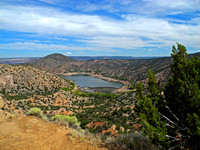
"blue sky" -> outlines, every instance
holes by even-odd
[[[171,47],[178,42],[186,46],[188,53],[200,52],[200,0],[114,0],[0,0],[0,58],[21,57],[39,57],[54,53],[61,53],[70,56],[169,56],[171,52]]]

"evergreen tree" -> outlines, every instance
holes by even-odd
[[[139,114],[142,126],[142,130],[144,134],[149,136],[150,140],[157,145],[161,145],[166,148],[169,146],[167,144],[170,140],[170,147],[177,148],[200,148],[200,88],[200,58],[196,57],[190,59],[187,57],[186,48],[182,45],[177,43],[177,48],[173,46],[171,55],[173,59],[173,63],[171,65],[171,76],[166,85],[163,94],[162,91],[163,91],[160,87],[159,83],[156,82],[154,74],[150,71],[148,71],[148,88],[147,86],[148,93],[145,97],[142,92],[143,88],[140,82],[137,85],[137,98],[135,111]]]
[[[179,127],[178,132],[181,133],[182,137],[186,135],[185,140],[187,144],[189,147],[194,146],[200,146],[200,123],[199,119],[200,115],[200,88],[199,90],[200,84],[200,59],[196,57],[190,59],[187,57],[186,48],[182,45],[177,43],[177,49],[174,45],[172,51],[173,64],[172,62],[171,66],[171,78],[169,79],[164,92],[166,103],[167,106],[172,110],[174,115],[178,118],[177,123]],[[166,114],[170,119],[175,121],[175,119],[173,119],[172,115],[168,114]]]
[[[142,130],[145,135],[148,135],[149,138],[152,143],[159,146],[161,145],[167,147],[168,145],[168,140],[166,137],[167,132],[167,128],[165,126],[165,121],[162,120],[157,107],[159,99],[161,99],[161,92],[159,89],[159,84],[156,82],[154,74],[150,69],[148,72],[148,80],[149,78],[148,84],[148,88],[149,94],[146,96],[142,93],[143,87],[141,83],[139,81],[137,84],[137,97],[138,99],[135,105],[135,108],[136,112],[139,112],[140,121],[142,126]]]

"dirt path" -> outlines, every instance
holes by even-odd
[[[79,139],[75,138],[70,134],[69,133],[69,129],[68,129],[63,126],[42,120],[32,116],[23,116],[14,119],[10,119],[2,122],[0,122],[0,149],[3,150],[58,150],[95,150],[106,149],[99,145],[98,146],[94,144],[93,144],[86,139]]]

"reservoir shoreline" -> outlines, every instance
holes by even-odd
[[[104,76],[91,73],[74,72],[72,73],[61,73],[58,75],[68,76],[81,75],[85,75],[94,77],[105,80],[106,81],[114,82],[118,82],[123,84],[123,86],[113,91],[115,93],[121,93],[130,91],[128,88],[129,83],[128,81],[124,81],[108,77],[104,77]]]

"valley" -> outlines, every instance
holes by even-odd
[[[42,69],[59,74],[68,73],[72,73],[76,72],[81,73],[91,73],[95,75],[100,75],[104,77],[115,78],[113,79],[128,81],[132,81],[136,83],[137,81],[141,81],[145,82],[146,78],[146,73],[148,69],[152,69],[156,74],[157,78],[162,81],[164,81],[168,78],[170,74],[169,67],[171,62],[171,58],[169,57],[164,58],[142,59],[117,59],[109,60],[111,59],[99,60],[77,61],[76,60],[70,61],[72,59],[68,57],[60,54],[53,54],[43,58],[37,59],[29,62],[28,64],[30,64]]]
[[[200,23],[200,0],[68,0],[0,0],[0,150],[107,150],[200,150]]]
[[[87,128],[95,133],[107,132],[112,129],[112,133],[110,133],[114,135],[120,132],[129,132],[134,129],[134,124],[136,124],[133,117],[134,113],[132,109],[134,106],[134,102],[130,97],[130,101],[122,97],[128,94],[126,93],[122,94],[96,93],[85,93],[79,90],[75,84],[71,81],[65,80],[54,74],[25,65],[1,65],[1,76],[0,80],[1,86],[1,95],[4,101],[4,105],[2,109],[10,113],[15,112],[18,114],[26,114],[32,108],[36,107],[41,109],[46,116],[50,117],[56,115],[75,115],[81,123],[81,128]],[[96,126],[89,126],[89,124],[98,122],[106,122],[104,125],[97,129],[96,130]],[[129,119],[126,117],[131,116]]]
[[[66,116],[76,116],[82,129],[86,130],[95,135],[101,135],[103,138],[111,136],[116,138],[121,135],[134,133],[135,134],[141,133],[141,126],[138,115],[137,116],[134,109],[137,97],[136,94],[136,82],[141,81],[145,86],[148,80],[144,72],[150,69],[156,69],[155,75],[157,80],[161,79],[161,86],[169,78],[170,74],[169,65],[172,60],[169,58],[162,58],[131,60],[92,60],[80,62],[59,54],[55,54],[42,58],[36,59],[26,64],[16,65],[0,64],[0,86],[1,110],[9,113],[8,118],[13,115],[19,117],[28,114],[29,110],[33,108],[39,108],[46,117],[46,120],[51,120],[52,117],[65,115]],[[85,81],[84,77],[92,78],[101,82],[103,81],[110,84],[117,83],[121,83],[117,87],[98,86],[96,82],[94,87],[89,85],[79,86],[64,76],[71,75],[71,77],[79,75],[81,81]]]

